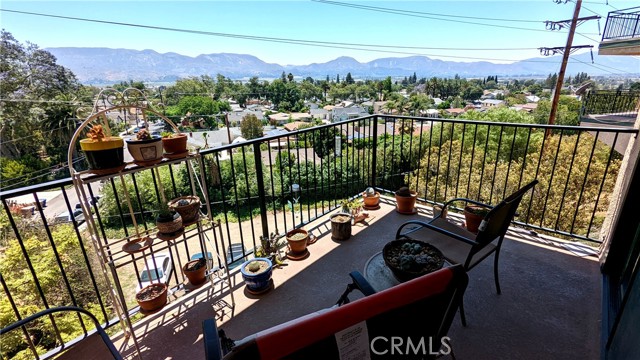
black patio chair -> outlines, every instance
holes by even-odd
[[[77,312],[89,317],[96,327],[96,331],[99,335],[109,351],[113,359],[119,360],[123,359],[121,355],[115,347],[113,343],[102,327],[100,323],[94,315],[85,309],[73,306],[62,306],[60,307],[50,308],[39,312],[21,320],[13,323],[4,328],[0,329],[0,336],[4,335],[9,332],[21,327],[44,316],[50,315],[59,312]],[[58,349],[62,352],[69,348],[63,348]]]
[[[447,334],[468,283],[468,277],[461,265],[455,265],[440,270],[376,293],[363,277],[357,271],[350,274],[355,284],[350,285],[334,307],[313,313],[257,333],[238,341],[229,340],[222,330],[218,331],[214,319],[203,320],[203,330],[206,360],[219,359],[339,359],[347,353],[357,351],[363,357],[367,351],[372,359],[389,359],[392,338],[402,338],[404,348],[420,352],[408,357],[424,359],[433,358],[452,352]],[[347,296],[354,288],[371,294],[350,303]]]
[[[505,235],[523,196],[539,182],[534,180],[506,198],[497,205],[493,206],[465,198],[459,198],[453,199],[444,204],[442,212],[433,219],[427,222],[413,220],[406,222],[399,227],[396,233],[396,239],[407,238],[424,241],[438,248],[450,263],[463,265],[465,270],[469,271],[489,256],[494,253],[494,279],[497,293],[501,294],[498,272],[498,263],[501,246]],[[482,221],[477,234],[468,231],[464,228],[450,222],[446,218],[442,218],[442,214],[446,213],[446,209],[455,202],[462,202],[474,204],[490,209]],[[466,327],[466,320],[463,306],[461,301],[460,309],[462,323]],[[402,232],[406,227],[413,225],[407,232]]]

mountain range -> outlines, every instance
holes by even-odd
[[[241,79],[256,76],[263,78],[279,78],[283,71],[304,78],[308,76],[318,79],[324,79],[327,75],[333,79],[337,75],[344,76],[349,72],[356,78],[374,78],[411,76],[415,72],[418,77],[451,77],[457,74],[462,77],[484,77],[489,75],[508,76],[529,76],[533,77],[546,76],[559,71],[560,57],[534,58],[507,64],[494,63],[485,61],[473,62],[459,62],[434,59],[424,56],[396,57],[382,58],[362,63],[350,57],[342,57],[323,63],[314,63],[306,65],[283,65],[267,63],[252,55],[227,53],[205,54],[191,57],[171,52],[162,54],[152,50],[139,50],[100,48],[57,47],[45,49],[58,58],[58,63],[72,70],[81,82],[88,84],[101,84],[132,80],[150,82],[171,82],[184,77],[221,74],[232,79]],[[572,75],[579,72],[585,72],[591,75],[640,75],[640,60],[634,57],[599,56],[594,53],[594,65],[588,52],[572,56],[567,67],[567,74]]]

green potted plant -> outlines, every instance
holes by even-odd
[[[287,255],[291,258],[294,257],[304,257],[308,252],[307,248],[307,244],[309,239],[309,235],[307,231],[303,229],[295,229],[290,231],[286,234],[286,238],[291,252]]]
[[[188,279],[191,284],[195,286],[203,284],[206,280],[206,271],[207,269],[205,256],[201,258],[187,262],[182,268],[183,272]]]
[[[171,157],[178,157],[187,155],[187,135],[183,133],[162,132],[162,145],[164,149],[166,156]]]
[[[464,213],[467,230],[474,233],[477,233],[480,225],[485,216],[488,214],[489,210],[488,208],[476,205],[468,205],[464,207]]]
[[[364,209],[367,210],[375,210],[379,208],[379,204],[380,194],[379,192],[375,191],[375,189],[371,187],[368,187],[363,194]]]
[[[183,228],[183,224],[181,215],[176,211],[169,208],[166,204],[162,204],[160,209],[156,218],[156,226],[160,234],[169,235],[174,234],[180,232]]]
[[[411,190],[406,186],[401,188],[395,193],[396,205],[397,203],[396,211],[401,214],[413,214],[417,213],[415,206],[417,197],[417,193]]]
[[[147,129],[141,129],[136,135],[135,139],[126,140],[128,150],[133,158],[135,163],[142,166],[155,164],[161,161],[163,154],[162,138],[158,136],[152,136]]]
[[[271,281],[273,265],[269,259],[265,258],[254,258],[243,263],[240,268],[241,273],[246,285],[246,288],[249,293],[256,294],[260,294],[268,291],[271,287],[272,281]]]
[[[168,207],[178,212],[182,218],[183,225],[187,225],[197,220],[199,216],[199,211],[201,203],[199,197],[194,195],[190,195],[188,196],[183,196],[172,200],[168,203]]]
[[[383,258],[385,263],[393,273],[394,277],[402,282],[410,280],[442,268],[444,264],[444,257],[440,250],[429,244],[421,241],[403,238],[403,239],[394,240],[386,244],[383,249]]]
[[[102,125],[94,125],[89,131],[86,138],[80,140],[80,144],[81,150],[85,153],[90,170],[94,170],[94,172],[103,172],[107,173],[120,171],[124,166],[124,157],[123,152],[124,142],[121,138],[112,136],[107,136],[104,132]]]
[[[263,236],[260,237],[261,245],[257,248],[255,252],[255,256],[259,258],[267,258],[271,261],[274,266],[278,267],[283,264],[283,262],[280,256],[280,249],[281,245],[278,239],[278,234],[276,228],[276,232],[272,232],[269,237]]]

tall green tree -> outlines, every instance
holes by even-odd
[[[252,114],[248,114],[243,117],[240,127],[241,129],[241,133],[244,138],[248,140],[261,137],[263,136],[263,127],[262,123],[256,116]]]

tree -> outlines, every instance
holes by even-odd
[[[261,137],[263,136],[263,128],[262,123],[256,116],[252,114],[248,114],[243,117],[240,127],[241,129],[241,133],[244,138],[248,140]]]
[[[350,72],[348,72],[346,76],[345,81],[348,84],[354,84],[355,82]]]
[[[315,152],[318,157],[323,158],[332,154],[335,148],[335,137],[341,134],[338,129],[334,127],[330,128],[322,128],[317,131],[313,131],[313,147]]]

